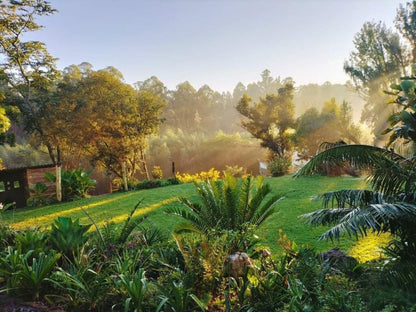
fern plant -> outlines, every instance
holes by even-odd
[[[177,225],[176,232],[191,231],[207,234],[212,231],[231,230],[243,231],[249,225],[256,227],[260,225],[275,212],[275,204],[282,199],[283,195],[274,195],[267,197],[271,191],[269,184],[263,184],[263,177],[254,178],[250,176],[239,180],[230,175],[226,175],[223,181],[216,181],[208,180],[200,183],[194,182],[195,187],[199,196],[199,201],[192,202],[185,198],[180,198],[179,200],[183,207],[179,208],[175,207],[168,208],[165,213],[179,216],[186,221]]]
[[[92,225],[81,225],[78,218],[73,221],[71,218],[65,217],[58,217],[52,224],[51,229],[49,235],[49,240],[55,249],[63,252],[67,256],[71,258],[73,257],[73,252],[88,240],[87,232]]]
[[[388,149],[365,145],[355,145],[337,144],[326,148],[317,155],[297,173],[298,176],[316,173],[322,165],[335,165],[339,166],[351,164],[358,169],[364,169],[369,172],[368,179],[371,189],[363,190],[345,190],[327,193],[320,196],[323,200],[324,208],[303,216],[313,225],[333,225],[330,229],[323,234],[320,238],[338,239],[340,235],[346,233],[351,236],[359,237],[364,236],[371,230],[377,233],[390,232],[395,238],[388,248],[390,253],[394,254],[399,263],[397,272],[407,267],[406,272],[397,273],[404,285],[415,285],[414,269],[414,262],[416,258],[416,154],[413,148],[411,154],[405,156]],[[390,116],[391,127],[383,133],[391,133],[389,145],[400,142],[412,146],[416,141],[416,85],[413,81],[405,79],[398,85],[393,85],[393,92],[389,92],[396,97],[391,101],[403,110]],[[414,81],[416,77],[411,77]]]

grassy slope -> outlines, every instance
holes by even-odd
[[[192,184],[184,184],[148,190],[135,191],[105,195],[70,203],[59,204],[37,208],[29,208],[16,211],[10,211],[3,213],[3,219],[11,224],[16,228],[24,228],[36,226],[45,227],[51,224],[53,220],[59,216],[67,216],[81,219],[81,223],[91,223],[79,207],[85,208],[95,221],[100,225],[109,220],[116,222],[122,222],[137,202],[143,198],[138,214],[148,214],[149,216],[146,222],[150,222],[167,231],[172,231],[175,224],[181,220],[174,216],[165,215],[163,211],[167,206],[178,205],[176,201],[177,196],[192,197],[196,195]],[[259,230],[258,235],[264,239],[264,244],[269,246],[274,253],[279,251],[278,241],[279,235],[277,230],[282,229],[289,239],[300,245],[307,244],[321,250],[326,250],[336,245],[347,251],[353,242],[347,239],[334,243],[316,241],[325,228],[313,228],[305,225],[303,221],[297,216],[319,208],[321,203],[309,201],[311,196],[330,190],[362,187],[364,183],[363,179],[344,177],[331,178],[327,177],[307,177],[294,179],[290,176],[275,178],[269,178],[265,181],[271,185],[273,192],[285,194],[285,199],[277,203],[278,210]]]

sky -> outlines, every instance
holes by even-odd
[[[349,79],[343,71],[343,65],[353,48],[353,37],[367,21],[384,21],[388,27],[393,27],[397,8],[406,1],[398,0],[186,0],[51,0],[51,5],[59,11],[51,16],[43,17],[37,21],[45,27],[31,36],[45,43],[50,53],[58,59],[57,65],[60,70],[72,64],[91,63],[96,71],[111,65],[121,71],[127,83],[134,83],[156,76],[170,89],[174,89],[181,82],[188,81],[197,89],[205,84],[217,91],[232,91],[238,82],[245,84],[260,80],[260,74],[265,69],[269,69],[273,77],[292,77],[297,85],[312,83],[344,83]]]

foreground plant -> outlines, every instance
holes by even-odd
[[[37,257],[32,257],[33,250],[23,253],[9,246],[7,253],[4,257],[0,257],[0,276],[6,280],[4,291],[10,294],[16,294],[21,296],[25,296],[29,295],[33,300],[39,300],[42,292],[48,287],[48,280],[52,273],[58,260],[62,255],[51,250],[48,255],[41,251]]]
[[[166,210],[166,213],[180,216],[187,221],[178,225],[177,232],[192,231],[207,234],[212,230],[230,230],[243,231],[248,225],[258,227],[269,217],[275,212],[275,205],[284,197],[281,195],[272,195],[269,199],[265,198],[270,194],[271,190],[269,184],[263,184],[263,177],[254,178],[250,176],[239,180],[232,176],[226,175],[223,181],[216,181],[208,180],[200,183],[194,182],[200,200],[197,202],[192,202],[185,198],[178,199],[185,208],[171,208]]]
[[[334,144],[317,155],[297,173],[297,176],[317,173],[322,165],[337,166],[352,164],[358,169],[369,171],[368,181],[371,186],[371,190],[344,190],[326,193],[320,196],[323,200],[324,208],[304,216],[311,225],[334,225],[320,237],[322,238],[337,239],[344,233],[358,238],[366,235],[371,231],[378,233],[388,232],[393,234],[395,238],[387,249],[399,263],[392,271],[390,276],[400,279],[403,284],[414,287],[416,278],[415,272],[416,246],[416,154],[411,152],[409,156],[404,156],[387,149],[364,145],[356,145]],[[400,85],[393,85],[393,93],[396,97],[394,101],[403,111],[394,114],[389,118],[392,126],[384,132],[391,133],[389,144],[398,143],[400,140],[412,150],[416,141],[416,84],[409,80],[403,80]]]
[[[79,219],[75,219],[74,222],[71,218],[65,217],[59,217],[51,224],[51,230],[49,234],[49,240],[53,248],[62,252],[68,257],[72,258],[75,251],[83,244],[88,240],[87,232],[92,225],[83,225],[79,223]]]

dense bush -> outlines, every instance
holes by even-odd
[[[53,201],[45,195],[46,190],[47,192],[48,186],[44,183],[37,183],[28,188],[30,195],[29,199],[27,201],[27,205],[33,207],[46,205],[51,203]]]
[[[206,171],[202,171],[198,173],[192,174],[185,173],[181,174],[178,171],[177,175],[177,179],[182,182],[184,183],[195,182],[199,182],[208,180],[216,181],[220,179],[221,177],[221,172],[213,168],[209,169],[211,170]]]
[[[82,169],[74,169],[70,170],[61,170],[62,196],[62,201],[69,201],[74,200],[88,196],[88,192],[95,187],[96,181],[90,178],[92,171],[88,171],[86,172]],[[47,172],[45,174],[45,178],[52,182],[56,182],[56,176],[51,173]]]
[[[143,180],[137,183],[134,188],[137,189],[148,189],[153,188],[166,186],[178,184],[182,183],[179,179],[173,178],[167,178],[169,179],[161,180],[163,179],[151,180]]]
[[[90,218],[96,230],[88,231],[91,226],[81,224],[78,219],[58,217],[49,229],[32,229],[18,232],[0,223],[0,291],[13,299],[15,308],[18,299],[40,301],[46,304],[51,303],[66,311],[108,311],[110,306],[112,311],[265,311],[335,311],[356,312],[379,311],[415,311],[416,299],[411,289],[398,285],[393,286],[385,280],[385,272],[392,269],[388,260],[359,266],[339,266],[334,259],[323,260],[314,250],[304,247],[297,247],[281,230],[278,243],[283,251],[281,255],[271,255],[256,235],[256,219],[239,218],[239,208],[256,204],[258,212],[262,210],[261,199],[269,193],[250,177],[238,182],[229,176],[228,181],[205,182],[200,184],[208,193],[202,192],[200,197],[209,193],[209,186],[216,187],[215,196],[219,201],[224,194],[242,206],[234,206],[232,201],[228,201],[228,205],[235,208],[236,219],[241,220],[232,227],[225,229],[214,226],[198,233],[186,231],[174,233],[170,240],[160,229],[144,226],[144,216],[134,216],[140,209],[140,201],[134,208],[123,223],[117,224],[109,222],[100,227]],[[233,271],[230,261],[232,254],[242,255],[242,250],[250,257],[240,271]],[[209,210],[210,203],[219,202],[211,198],[203,210]],[[241,203],[241,198],[251,198],[251,202]],[[0,311],[8,308],[0,303]],[[221,216],[218,212],[217,222],[221,222]],[[244,193],[248,196],[232,196]],[[258,187],[252,189],[254,181]]]

